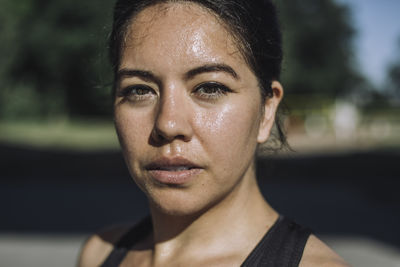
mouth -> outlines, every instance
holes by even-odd
[[[148,170],[156,170],[165,171],[176,172],[189,170],[194,169],[196,169],[196,167],[182,166],[164,166],[160,167],[151,168]]]
[[[194,180],[197,176],[203,169],[202,167],[184,158],[161,158],[151,162],[145,168],[153,179],[158,183],[166,185],[183,185],[188,183]]]

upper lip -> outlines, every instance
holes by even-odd
[[[148,170],[159,170],[163,169],[183,167],[191,169],[196,168],[201,168],[200,166],[196,164],[185,158],[181,157],[167,158],[169,157],[162,157],[154,160],[150,163],[144,167]]]

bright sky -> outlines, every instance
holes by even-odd
[[[372,81],[374,85],[379,86],[383,85],[386,75],[386,70],[389,63],[395,58],[400,58],[398,44],[400,41],[400,0],[336,0],[339,2],[347,4],[351,7],[356,30],[358,34],[355,41],[357,57],[360,66],[364,74]]]

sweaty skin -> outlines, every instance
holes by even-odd
[[[180,5],[167,8],[159,7],[150,8],[140,13],[131,27],[122,56],[120,70],[140,71],[149,73],[146,77],[135,75],[122,77],[118,88],[115,104],[115,121],[127,164],[134,179],[151,200],[152,206],[167,214],[176,215],[194,214],[206,209],[230,195],[240,187],[249,186],[254,178],[253,161],[257,144],[266,140],[273,121],[273,116],[264,117],[264,107],[269,115],[273,113],[279,100],[279,96],[265,107],[261,100],[257,79],[247,65],[227,32],[216,19],[203,10],[193,13],[193,6],[184,6]],[[199,172],[180,187],[159,186],[145,167],[161,158],[185,158],[200,168]],[[136,85],[145,85],[149,87],[144,95],[121,96],[120,91]],[[231,68],[235,74],[224,70],[200,71],[193,75],[188,74],[205,66],[213,66],[218,64]],[[218,89],[199,88],[199,85],[213,82],[229,88],[229,92]],[[151,27],[144,25],[151,18]],[[206,15],[208,23],[204,23]],[[158,11],[159,15],[152,14]]]
[[[114,106],[115,114],[115,124],[126,162],[132,177],[148,198],[153,224],[153,233],[133,248],[122,262],[122,266],[239,266],[277,219],[278,215],[268,204],[260,193],[256,180],[254,163],[257,146],[268,139],[278,105],[283,95],[283,89],[277,80],[272,83],[273,96],[263,102],[256,77],[247,65],[231,35],[216,17],[198,5],[185,3],[167,3],[149,7],[140,12],[133,20],[129,28],[122,54]],[[127,229],[119,227],[93,237],[87,242],[81,256],[80,266],[98,266],[112,249],[112,245]],[[302,266],[345,266],[332,264],[337,257],[334,253],[327,250],[320,253],[319,247],[307,245]],[[313,237],[311,245],[319,241]],[[318,262],[313,255],[318,255]]]

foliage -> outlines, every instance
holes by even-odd
[[[388,93],[393,97],[400,103],[400,37],[398,40],[398,46],[397,50],[398,50],[397,56],[389,67],[388,70],[387,77],[388,75]]]
[[[110,69],[106,56],[106,41],[110,26],[113,1],[81,0],[0,0],[0,57],[2,61],[0,68],[0,78],[2,82],[0,93],[0,119],[37,118],[48,118],[56,116],[78,117],[85,116],[109,116],[111,112],[110,87],[103,85],[111,82]],[[347,8],[338,4],[333,0],[277,0],[281,11],[284,30],[286,57],[284,67],[283,81],[287,92],[296,94],[315,93],[335,96],[347,92],[363,79],[357,74],[352,65],[352,46],[351,42],[354,32],[351,26],[350,15]]]
[[[352,40],[355,32],[351,24],[351,15],[347,6],[343,6],[332,0],[279,0],[277,3],[281,13],[281,17],[284,34],[285,54],[285,58],[282,78],[287,92],[291,94],[323,94],[329,97],[334,97],[348,93],[351,89],[355,87],[364,80],[354,68]]]
[[[92,116],[109,114],[109,106],[110,98],[106,88],[99,88],[100,81],[99,76],[107,72],[102,61],[105,49],[105,42],[107,34],[103,27],[110,22],[111,4],[90,0],[82,1],[60,0],[56,1],[44,0],[22,0],[16,1],[2,0],[0,18],[2,27],[0,28],[1,58],[7,59],[2,64],[0,77],[3,81],[1,100],[2,107],[0,116],[9,118],[18,117],[45,117],[65,113],[70,116],[81,115]]]

